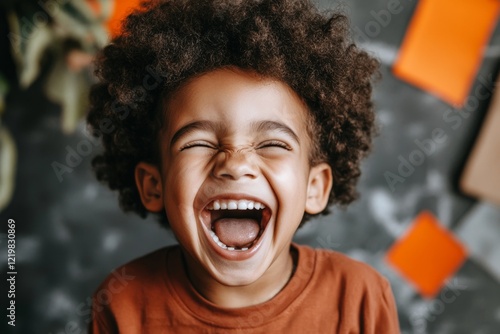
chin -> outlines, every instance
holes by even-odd
[[[221,284],[228,286],[234,287],[243,286],[249,285],[256,282],[262,277],[263,273],[257,272],[253,268],[243,269],[235,269],[228,268],[225,270],[221,271],[216,274],[214,278]]]

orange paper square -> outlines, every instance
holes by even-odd
[[[465,102],[480,64],[485,47],[496,24],[500,6],[500,0],[463,0],[459,1],[449,0],[421,0],[418,5],[408,28],[393,70],[396,76],[436,95],[454,106],[462,106]]]
[[[139,9],[142,0],[122,0],[118,1],[114,1],[114,6],[113,13],[107,24],[107,27],[112,37],[118,36],[121,32],[122,25],[122,21],[135,9]]]
[[[416,218],[406,235],[396,242],[387,253],[387,259],[403,276],[414,284],[423,296],[430,298],[436,295],[442,287],[446,279],[456,272],[466,258],[467,254],[465,249],[462,245],[449,231],[442,227],[437,219],[430,212],[421,212]]]

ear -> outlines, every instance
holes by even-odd
[[[143,204],[148,211],[155,212],[159,212],[163,210],[164,206],[163,201],[161,175],[158,169],[158,167],[144,162],[139,162],[135,168],[135,181]]]
[[[333,179],[331,167],[326,163],[321,163],[311,168],[309,175],[305,211],[310,214],[318,214],[326,208],[333,182]]]

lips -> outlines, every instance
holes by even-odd
[[[206,205],[202,215],[202,221],[207,229],[212,240],[219,252],[228,253],[240,253],[252,252],[252,249],[256,247],[271,217],[271,211],[268,206],[261,201],[251,198],[218,198],[211,201]]]

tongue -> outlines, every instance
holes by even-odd
[[[260,229],[260,225],[256,220],[247,218],[221,218],[214,222],[214,226],[215,232],[221,242],[230,247],[235,247],[242,248],[250,245],[258,236]]]

